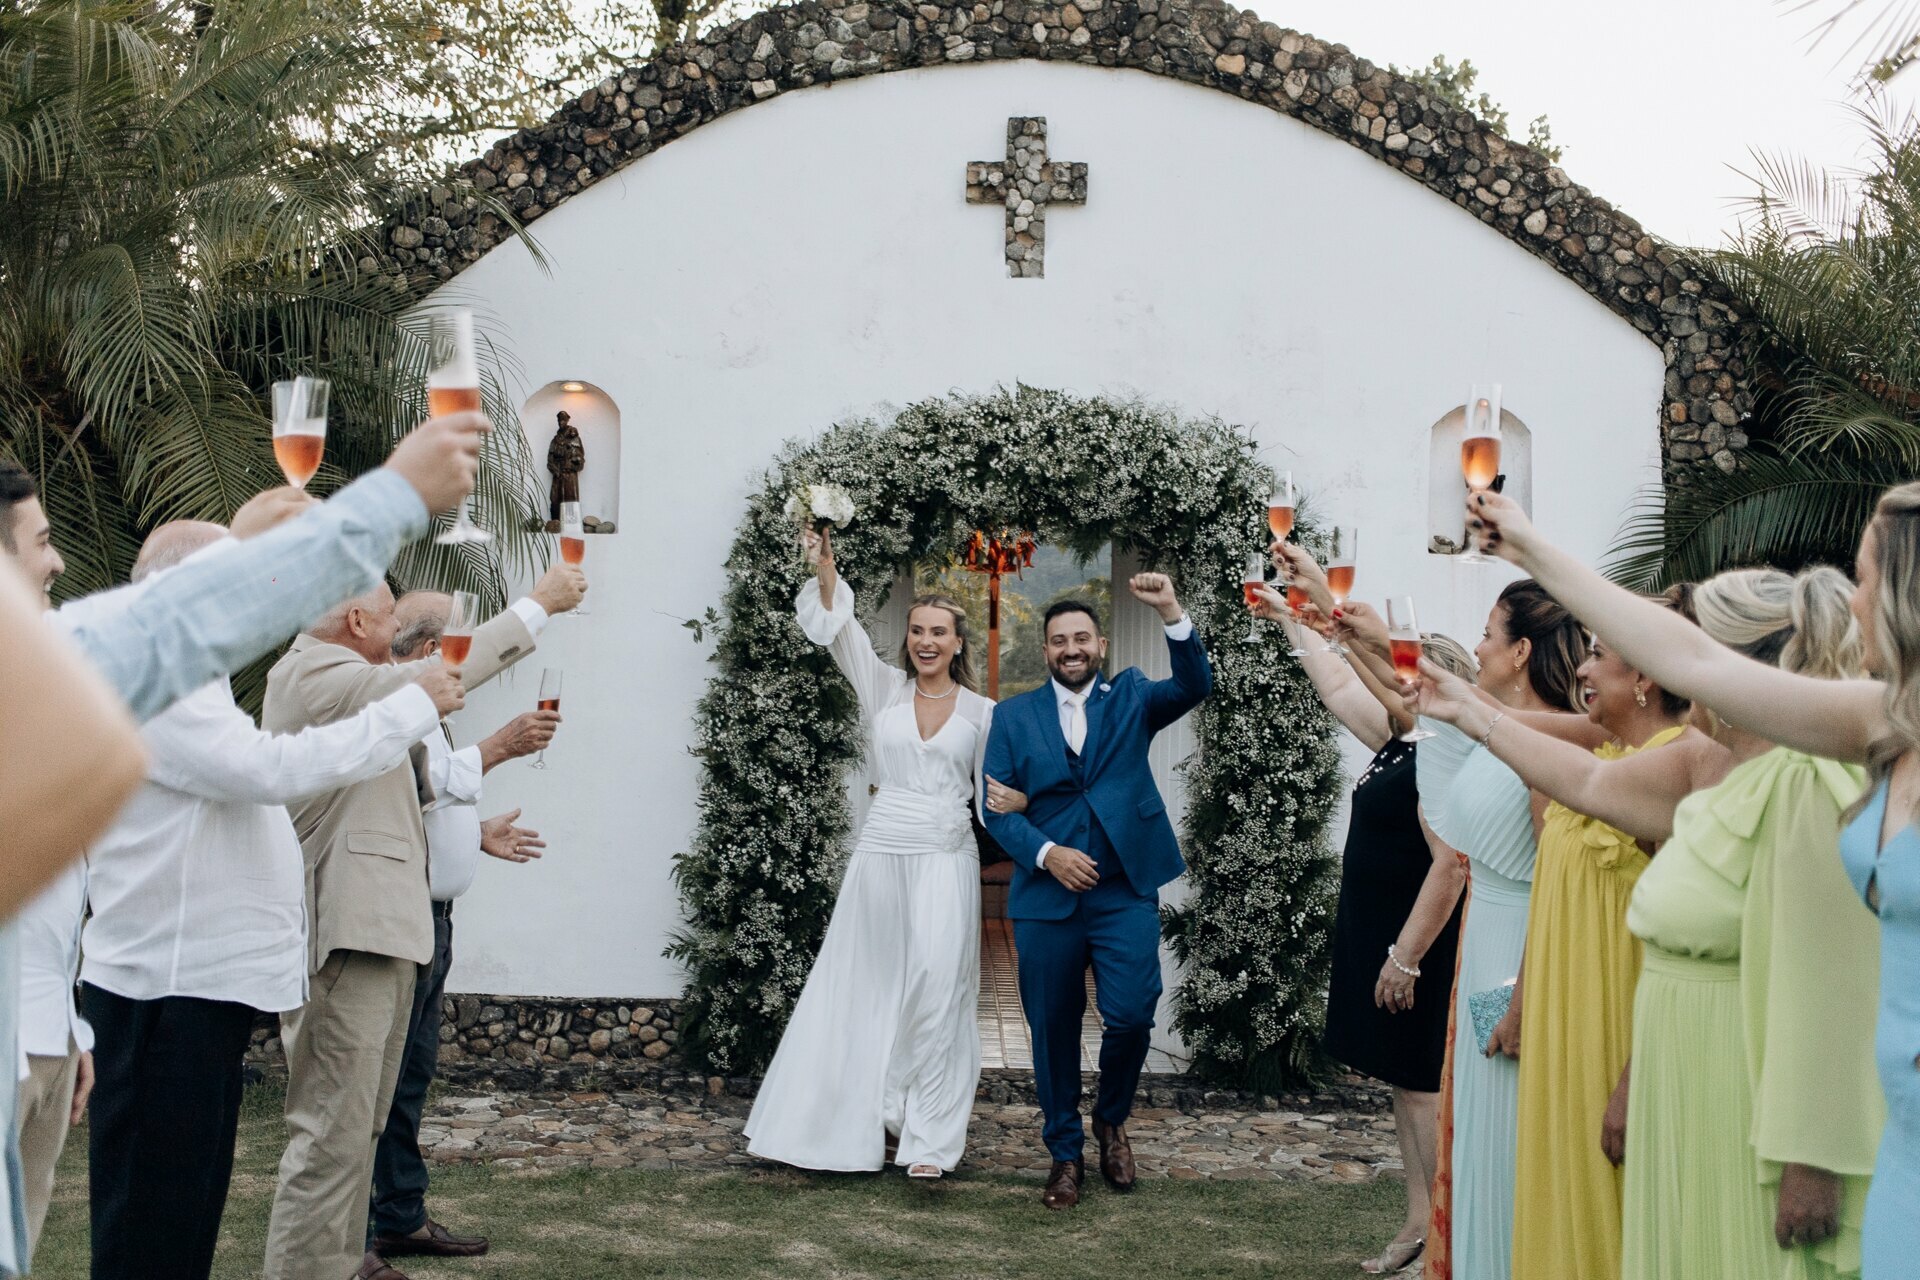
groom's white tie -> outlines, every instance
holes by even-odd
[[[1066,694],[1066,711],[1064,729],[1067,745],[1076,756],[1082,753],[1087,733],[1087,724],[1085,708],[1087,692]]]

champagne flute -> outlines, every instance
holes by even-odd
[[[443,663],[456,674],[464,665],[471,651],[473,632],[478,623],[480,610],[478,597],[470,591],[454,591],[448,618],[442,637],[440,651]]]
[[[1290,470],[1280,474],[1269,498],[1267,511],[1269,528],[1276,541],[1284,541],[1292,531],[1297,500],[1297,495]]]
[[[543,668],[537,705],[538,710],[559,712],[562,682],[562,670],[555,668]],[[531,764],[531,768],[544,769],[544,747]]]
[[[1419,679],[1419,665],[1422,654],[1422,635],[1419,630],[1412,597],[1391,597],[1387,602],[1387,616],[1390,654],[1396,675],[1404,682],[1410,683]],[[1421,728],[1416,721],[1413,727],[1398,738],[1404,742],[1415,742],[1435,736],[1432,732]]]
[[[1310,602],[1311,598],[1303,582],[1295,575],[1289,575],[1285,582],[1285,590],[1287,606],[1296,625],[1301,625],[1301,610]],[[1289,650],[1289,655],[1298,658],[1307,656],[1308,652],[1296,642]]]
[[[1336,526],[1333,531],[1326,573],[1328,589],[1336,607],[1344,603],[1350,595],[1354,580],[1357,551],[1357,528],[1352,526]],[[1337,653],[1345,655],[1349,652],[1345,646],[1335,641],[1329,645]]]
[[[330,384],[327,380],[302,375],[274,383],[272,440],[275,457],[290,485],[303,491],[317,470],[323,456]]]
[[[1476,384],[1471,388],[1465,411],[1461,451],[1461,467],[1470,495],[1491,489],[1499,473],[1501,446],[1501,385],[1495,382],[1486,388]],[[1467,547],[1460,557],[1463,561],[1481,563],[1489,560],[1469,534],[1466,539]]]
[[[570,565],[577,567],[583,565],[586,543],[581,504],[577,501],[561,502],[560,509],[561,531],[559,537],[559,548],[562,559]],[[584,616],[588,612],[582,605],[577,605],[569,611],[569,616]]]
[[[481,396],[471,310],[456,307],[431,317],[429,340],[433,367],[427,379],[429,409],[431,416],[481,410]],[[471,495],[461,502],[454,525],[434,540],[441,545],[486,543],[492,536],[472,523],[470,512]]]
[[[1246,556],[1243,567],[1243,597],[1250,611],[1257,609],[1260,602],[1259,593],[1265,585],[1265,560],[1260,554],[1253,553]],[[1258,614],[1253,613],[1250,620],[1250,629],[1246,639],[1250,643],[1258,643],[1262,638],[1258,623]]]

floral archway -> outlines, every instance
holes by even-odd
[[[1246,551],[1262,546],[1271,475],[1244,434],[1215,419],[1190,419],[1156,406],[1023,387],[918,402],[887,422],[855,421],[783,450],[751,499],[726,564],[728,583],[717,621],[716,672],[698,708],[695,751],[703,761],[697,837],[675,863],[686,925],[668,952],[690,971],[683,1044],[713,1071],[745,1074],[765,1067],[824,935],[850,841],[843,775],[863,746],[854,697],[825,654],[804,640],[790,605],[803,573],[783,506],[797,484],[829,480],[851,493],[859,515],[835,540],[839,567],[865,610],[884,596],[901,566],[956,549],[973,528],[1017,527],[1088,554],[1105,544],[1136,549],[1149,566],[1170,572],[1215,664],[1215,694],[1195,715],[1199,751],[1186,764],[1188,901],[1163,913],[1163,933],[1187,968],[1176,998],[1176,1023],[1204,1073],[1249,1087],[1272,1090],[1311,1064],[1323,1010],[1335,869],[1325,836],[1340,780],[1329,718],[1271,625],[1251,642],[1238,573]]]

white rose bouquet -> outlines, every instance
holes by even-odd
[[[798,524],[803,534],[808,531],[820,532],[830,525],[846,526],[854,518],[855,508],[850,495],[841,486],[830,484],[803,484],[796,487],[784,506],[784,514]]]

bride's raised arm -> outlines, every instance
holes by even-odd
[[[1512,498],[1485,492],[1468,498],[1469,524],[1487,532],[1490,549],[1525,570],[1585,625],[1602,636],[1622,659],[1669,692],[1706,705],[1731,724],[1779,744],[1812,754],[1845,761],[1865,762],[1871,742],[1886,731],[1883,684],[1870,680],[1839,681],[1794,674],[1747,657],[1719,644],[1675,612],[1613,584],[1568,553],[1544,541]]]
[[[795,601],[797,620],[809,640],[827,648],[834,662],[853,686],[864,716],[869,719],[892,701],[909,678],[904,671],[882,660],[875,651],[870,637],[855,615],[853,593],[839,581],[833,557],[830,534],[821,535],[808,532],[803,536],[809,558],[816,566],[816,575],[802,584]]]

